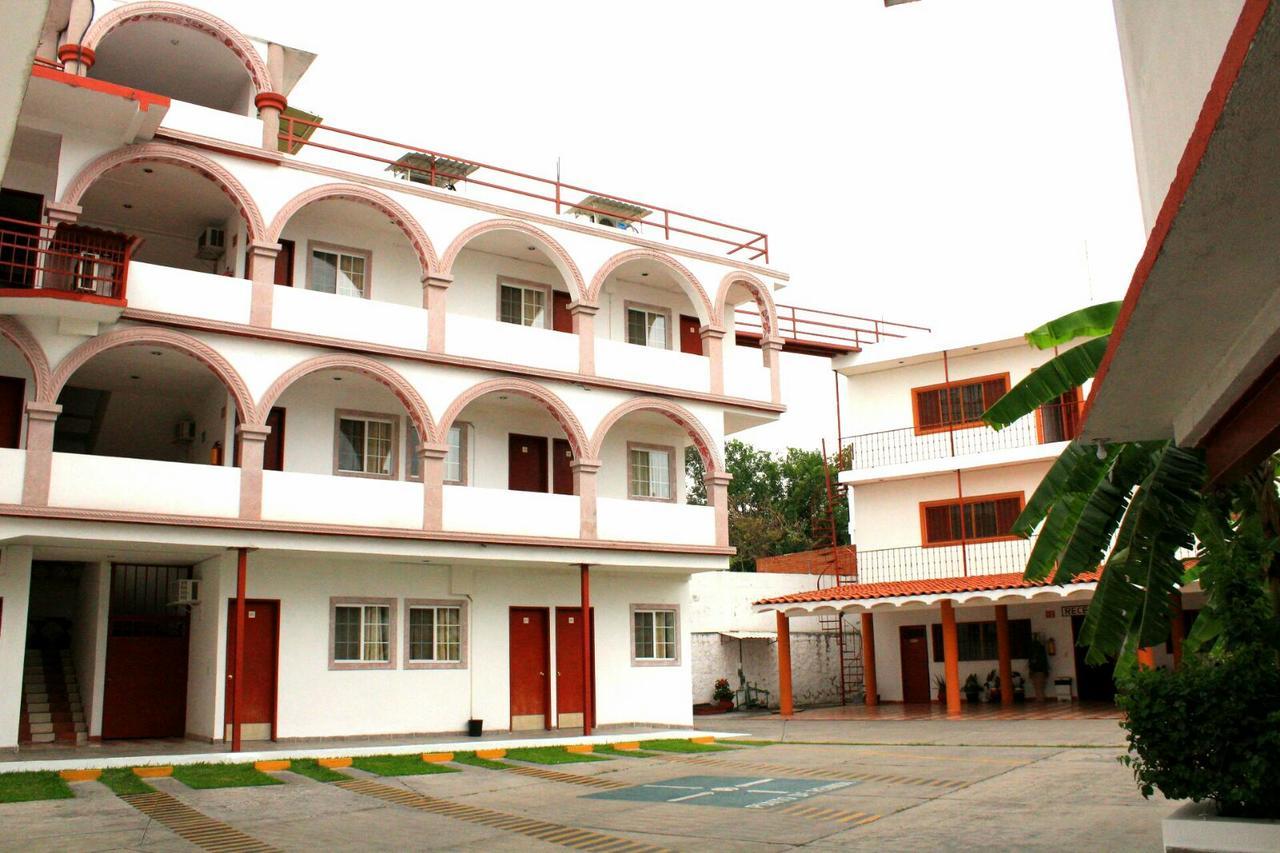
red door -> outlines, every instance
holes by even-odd
[[[553,439],[552,450],[553,457],[552,468],[553,492],[557,494],[570,495],[574,494],[573,474],[572,470],[573,456],[570,444],[567,439]]]
[[[17,377],[0,376],[0,448],[18,448],[20,444],[23,406],[25,393],[25,380]]]
[[[548,474],[547,439],[542,436],[530,436],[511,433],[509,437],[509,490],[544,492],[548,491]]]
[[[256,600],[246,600],[246,609],[243,675],[243,706],[238,717],[242,725],[242,737],[246,740],[266,740],[275,738],[278,659],[279,602],[275,600]],[[226,736],[230,740],[230,726],[233,720],[234,692],[234,653],[237,633],[236,604],[235,599],[228,599],[225,714]]]
[[[554,331],[572,333],[572,316],[569,310],[571,299],[570,294],[559,291],[553,291],[553,306],[552,327]]]
[[[578,727],[583,726],[583,653],[581,615],[581,608],[556,607],[556,690],[557,728]],[[592,716],[595,717],[595,685],[592,681]],[[594,660],[594,619],[591,628],[591,651]]]
[[[681,352],[698,355],[703,355],[703,349],[700,331],[701,324],[698,318],[685,315],[680,315],[680,346]]]
[[[550,711],[549,650],[549,621],[547,608],[513,608],[509,612],[509,638],[511,730],[551,729]]]
[[[264,470],[283,471],[283,461],[285,434],[285,410],[280,407],[272,407],[265,423],[271,429],[265,443],[263,464]]]
[[[900,626],[900,651],[903,691],[903,702],[908,703],[928,703],[931,698],[927,639],[925,626]]]
[[[0,242],[0,288],[28,288],[33,286],[35,277],[35,267],[39,260],[37,251],[40,240],[39,226],[43,215],[43,196],[18,190],[0,189],[0,218],[11,220],[2,224],[10,234]]]
[[[281,249],[275,260],[274,275],[274,285],[292,286],[294,275],[295,245],[294,241],[283,239],[279,241]]]

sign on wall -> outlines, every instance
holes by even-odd
[[[1087,614],[1088,604],[1076,604],[1074,605],[1062,605],[1061,612],[1063,617],[1079,616],[1083,616]]]

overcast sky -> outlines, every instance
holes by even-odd
[[[953,329],[973,328],[974,337],[1019,330],[1091,299],[1118,298],[1126,287],[1144,240],[1111,0],[928,0],[885,9],[881,0],[810,2],[539,2],[367,0],[333,6],[337,14],[301,14],[330,4],[249,0],[200,0],[201,5],[254,33],[320,54],[289,102],[344,127],[550,176],[559,156],[564,179],[769,232],[773,264],[793,277],[779,301]],[[793,435],[789,426],[767,431],[771,445]],[[811,394],[802,380],[787,395]]]

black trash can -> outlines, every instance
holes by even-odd
[[[469,719],[467,725],[467,735],[470,737],[478,737],[482,736],[483,730],[483,720],[477,719]]]

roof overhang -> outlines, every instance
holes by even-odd
[[[1246,0],[1133,279],[1089,400],[1083,438],[1113,441],[1172,438],[1184,445],[1205,445],[1215,431],[1265,386],[1269,369],[1280,375],[1280,112],[1280,16],[1271,0]],[[1243,457],[1215,462],[1210,452],[1210,465],[1217,474]],[[1268,423],[1280,424],[1279,410],[1271,406]]]
[[[1015,587],[942,593],[912,594],[867,598],[788,602],[760,602],[753,605],[753,610],[760,613],[780,611],[790,616],[809,615],[816,616],[904,609],[925,609],[939,606],[943,600],[950,601],[958,607],[1031,602],[1091,599],[1097,585],[1096,581],[1061,585]]]
[[[126,144],[151,139],[171,106],[168,97],[99,80],[75,75],[40,65],[30,66],[30,82],[22,107],[20,123],[25,126],[60,134],[73,130],[97,132]]]

